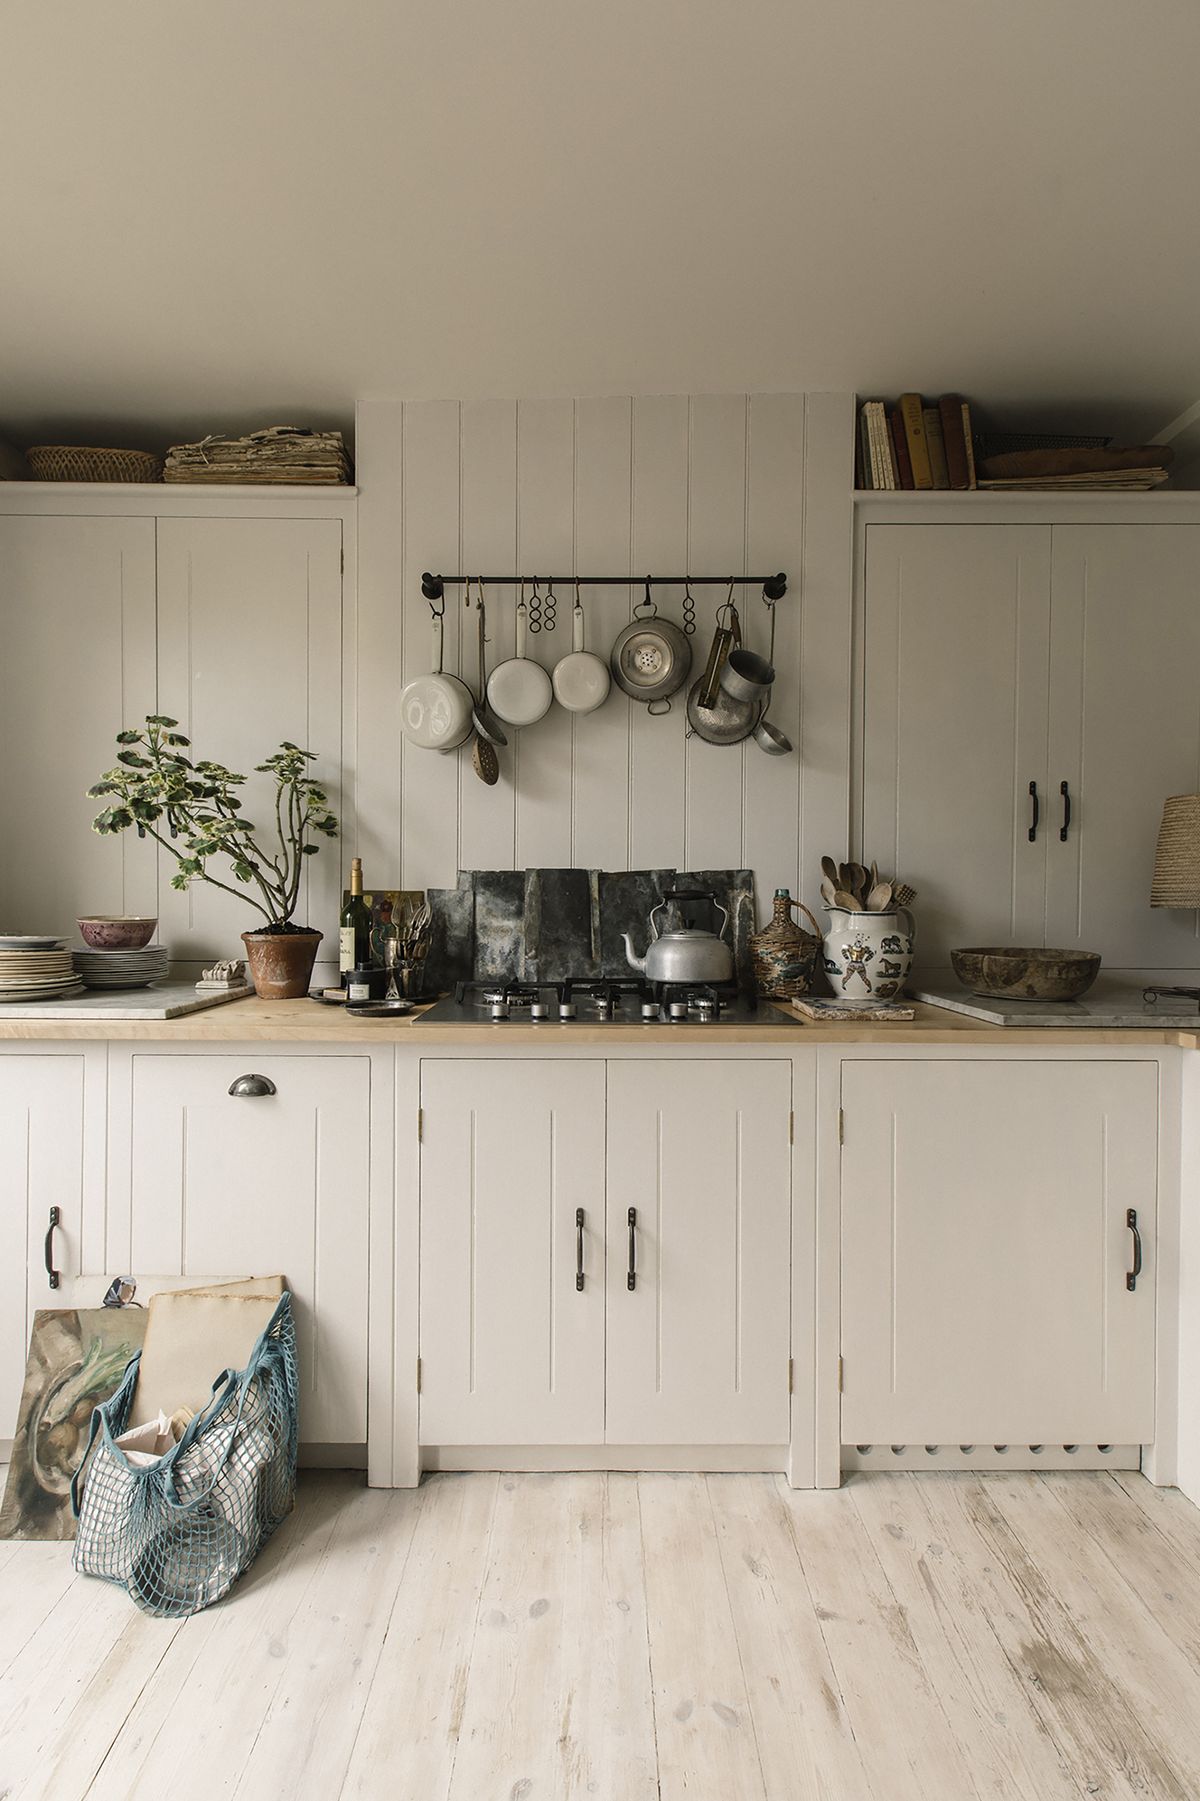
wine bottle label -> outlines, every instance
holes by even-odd
[[[342,975],[356,967],[355,943],[356,934],[354,926],[341,926],[339,932],[339,967]]]

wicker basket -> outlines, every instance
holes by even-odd
[[[816,963],[823,941],[818,923],[803,903],[790,897],[789,891],[776,889],[772,920],[749,940],[756,988],[760,996],[778,999],[790,999],[811,993]],[[814,928],[814,934],[807,933],[792,920],[791,911],[798,908]]]
[[[30,448],[26,453],[34,478],[41,481],[78,482],[156,482],[161,480],[162,466],[159,458],[148,452],[123,449],[43,445]]]

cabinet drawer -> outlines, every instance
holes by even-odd
[[[256,1049],[235,1054],[131,1055],[127,1095],[114,1090],[110,1168],[109,1266],[146,1274],[285,1274],[295,1300],[301,1369],[301,1434],[306,1442],[362,1443],[366,1432],[370,1064],[366,1058],[264,1056]],[[267,1092],[231,1094],[231,1088],[244,1076],[261,1076]]]

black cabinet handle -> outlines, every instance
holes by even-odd
[[[637,1215],[636,1207],[629,1207],[627,1216],[628,1230],[628,1249],[627,1288],[632,1291],[636,1288],[636,1237]]]
[[[1129,1207],[1126,1217],[1127,1226],[1133,1236],[1133,1267],[1126,1275],[1126,1287],[1131,1292],[1135,1290],[1138,1277],[1142,1270],[1142,1243],[1137,1223],[1137,1211]]]
[[[54,1253],[53,1238],[54,1232],[61,1222],[61,1209],[56,1205],[50,1207],[44,1245],[44,1259],[49,1289],[56,1290],[60,1287],[61,1275],[54,1266]]]
[[[259,1074],[248,1074],[236,1078],[228,1090],[229,1096],[240,1097],[264,1097],[276,1094],[277,1088],[271,1079]]]
[[[1028,838],[1031,843],[1036,840],[1040,816],[1040,805],[1036,781],[1030,781],[1028,790],[1031,801],[1031,820],[1028,831]]]
[[[1071,799],[1067,780],[1063,780],[1060,785],[1060,792],[1063,803],[1062,822],[1059,833],[1060,841],[1066,843],[1068,839],[1072,813],[1071,806]]]
[[[576,1262],[575,1285],[577,1291],[582,1291],[585,1285],[584,1264],[584,1230],[585,1214],[583,1208],[577,1208],[575,1213],[576,1235]]]

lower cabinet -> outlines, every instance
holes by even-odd
[[[64,1283],[80,1272],[84,1205],[85,1056],[49,1053],[0,1056],[0,1439],[9,1438],[14,1430],[23,1383],[33,1310],[64,1304],[46,1272],[47,1259]],[[52,1231],[51,1209],[58,1210]]]
[[[370,1062],[353,1056],[280,1056],[255,1050],[232,1055],[212,1052],[175,1055],[135,1052],[127,1061],[129,1092],[115,1082],[110,1126],[109,1267],[142,1275],[285,1274],[294,1297],[301,1362],[301,1436],[308,1443],[359,1444],[366,1440],[369,1180],[370,1176]],[[229,1092],[246,1075],[264,1078],[242,1094]]]
[[[1014,1061],[845,1062],[842,1073],[844,1133],[841,1174],[842,1439],[845,1444],[1138,1444],[1153,1440],[1155,1424],[1155,1235],[1157,1171],[1157,1067],[1150,1062]]]
[[[789,1436],[791,1065],[785,1061],[502,1060],[426,1059],[421,1077],[420,1437],[436,1445],[784,1444]]]

